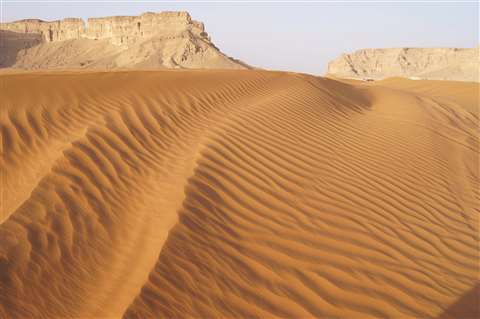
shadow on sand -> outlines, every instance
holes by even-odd
[[[17,60],[17,56],[22,50],[27,49],[36,45],[40,44],[42,41],[42,35],[33,33],[25,34],[27,33],[21,33],[4,30],[0,30],[0,68],[6,68],[14,65]]]
[[[476,319],[480,318],[480,283],[477,283],[473,288],[466,293],[459,299],[441,314],[437,319]]]

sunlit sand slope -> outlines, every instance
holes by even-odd
[[[478,282],[479,165],[478,84],[398,80],[394,79],[375,83],[345,83],[298,74],[256,71],[155,71],[148,72],[0,74],[2,156],[1,161],[0,264],[0,318],[239,318],[307,318],[428,317],[475,316],[477,298],[471,297]]]

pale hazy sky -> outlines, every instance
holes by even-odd
[[[39,18],[45,20],[54,20],[69,17],[79,17],[83,18],[116,15],[137,15],[147,11],[184,10],[189,11],[193,19],[203,22],[214,43],[225,53],[252,65],[269,69],[296,71],[323,75],[327,62],[342,53],[364,48],[385,47],[473,47],[479,44],[479,5],[477,1],[466,2],[452,1],[412,2],[343,2],[339,3],[325,2],[251,2],[247,3],[223,2],[142,1],[30,1],[2,0],[2,21],[6,22],[26,18]]]

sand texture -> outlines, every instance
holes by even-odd
[[[0,318],[421,318],[473,318],[478,315],[479,179],[479,85],[474,83],[416,81],[397,79],[375,82],[343,82],[294,73],[258,71],[207,71],[41,72],[0,74],[0,124],[2,141],[0,235]]]

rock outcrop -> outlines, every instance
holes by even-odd
[[[28,19],[17,21],[10,23],[0,23],[0,30],[9,31],[22,34],[38,34],[43,42],[47,42],[62,41],[72,39],[77,39],[81,37],[85,34],[85,24],[82,19],[72,18],[68,18],[60,21],[52,21],[50,22],[37,19]]]
[[[88,19],[86,24],[82,19],[70,18],[59,21],[44,21],[36,19],[30,19],[0,24],[0,67],[6,67],[32,69],[51,68],[129,68],[133,67],[148,68],[249,68],[246,64],[225,55],[214,45],[205,30],[203,23],[192,20],[188,12],[163,12],[159,13],[145,13],[139,16],[119,16]]]
[[[344,54],[339,57],[328,64],[327,75],[344,78],[371,79],[380,79],[390,77],[404,77],[426,79],[464,81],[479,81],[480,62],[479,47],[469,49],[447,48],[403,48],[381,49],[365,49],[357,51],[351,54]]]

